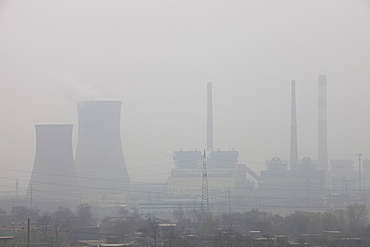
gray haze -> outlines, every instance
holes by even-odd
[[[124,156],[131,180],[164,182],[173,166],[171,152],[181,149],[206,149],[206,84],[213,81],[214,147],[224,149],[234,148],[240,152],[239,162],[247,164],[256,172],[265,169],[264,161],[275,156],[289,160],[290,92],[290,81],[296,79],[299,158],[307,156],[317,159],[317,75],[326,73],[328,84],[328,146],[329,158],[355,159],[359,151],[368,159],[370,154],[370,1],[364,0],[278,0],[244,0],[226,1],[212,0],[190,1],[150,0],[100,1],[93,0],[73,1],[24,0],[20,1],[2,0],[0,4],[0,174],[1,192],[14,191],[15,179],[19,179],[21,188],[26,188],[35,158],[35,124],[74,124],[73,141],[76,149],[77,131],[77,100],[122,100],[122,113],[121,132]]]

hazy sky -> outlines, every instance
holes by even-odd
[[[296,79],[299,157],[317,158],[317,76],[326,73],[328,84],[328,126],[329,158],[356,158],[356,153],[362,152],[365,159],[370,157],[370,0],[237,0],[231,1],[209,0],[192,1],[148,0],[121,0],[117,1],[75,0],[54,1],[46,0],[1,0],[0,5],[0,178],[1,192],[14,191],[15,179],[19,178],[22,189],[26,187],[33,165],[35,150],[35,124],[74,123],[74,148],[77,140],[77,119],[76,100],[122,100],[122,139],[124,155],[131,179],[135,181],[165,181],[173,166],[171,154],[177,150],[204,149],[206,144],[206,84],[213,81],[214,119],[214,146],[223,149],[234,148],[240,152],[240,163],[245,163],[257,172],[264,169],[264,161],[276,156],[289,160],[290,98],[290,81]]]

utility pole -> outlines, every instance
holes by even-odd
[[[28,218],[27,224],[28,222],[27,227],[27,247],[31,246],[30,245],[30,218]]]
[[[361,191],[362,187],[361,189],[362,184],[361,179],[361,171],[362,157],[362,153],[359,153],[358,155],[357,153],[359,165],[359,196],[361,199]]]
[[[203,164],[202,183],[202,195],[201,208],[201,212],[204,213],[209,213],[209,207],[208,188],[208,183],[206,161],[206,152],[204,149],[203,160]]]

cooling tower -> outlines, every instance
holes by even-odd
[[[34,165],[28,189],[28,194],[32,194],[33,198],[39,200],[59,200],[78,201],[80,197],[78,190],[75,168],[73,159],[72,142],[72,125],[36,125],[36,151]]]
[[[117,101],[90,101],[86,102],[79,102],[77,106],[78,110],[78,140],[75,158],[76,168],[78,173],[81,191],[83,195],[102,195],[127,194],[130,187],[130,182],[122,150],[120,128],[121,102]]]
[[[326,76],[324,75],[319,75],[318,80],[318,168],[321,169],[328,171],[328,163],[327,142],[327,109],[326,86]]]
[[[290,135],[291,139],[290,142],[290,170],[298,170],[298,155],[297,132],[296,111],[296,101],[295,86],[296,84],[294,80],[291,83],[291,131]]]

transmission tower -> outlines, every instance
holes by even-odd
[[[202,183],[202,193],[201,208],[201,212],[204,213],[208,213],[209,211],[209,207],[208,188],[208,182],[207,175],[206,156],[206,152],[204,149],[203,160],[203,164]]]
[[[361,174],[362,158],[362,153],[358,153],[360,154],[357,154],[358,158],[359,170],[359,197],[361,197],[362,184],[361,177],[362,179]]]

